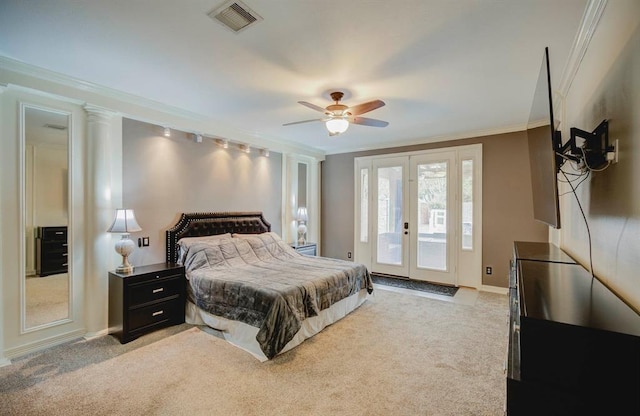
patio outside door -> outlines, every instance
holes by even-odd
[[[370,271],[451,285],[481,287],[481,145],[473,145],[432,151],[414,152],[408,154],[357,158],[355,162],[356,189],[355,224],[355,260],[368,266]]]
[[[408,193],[406,177],[408,162],[408,157],[397,157],[395,158],[380,158],[373,161],[373,185],[372,201],[373,213],[372,218],[373,234],[373,258],[372,271],[401,276],[409,276],[409,254],[408,250],[409,242],[409,230],[404,228],[408,220],[407,209],[407,201]]]
[[[458,211],[455,207],[454,191],[457,180],[455,165],[455,152],[443,152],[422,155],[410,156],[411,177],[410,182],[410,220],[411,228],[410,250],[411,258],[409,274],[410,278],[452,285],[456,285],[456,250],[452,249],[455,245],[458,228]]]

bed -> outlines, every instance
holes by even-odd
[[[237,212],[233,213],[184,213],[174,227],[167,231],[167,243],[166,258],[168,262],[183,264],[186,270],[187,288],[186,321],[191,324],[206,325],[221,331],[227,341],[249,352],[261,361],[265,361],[293,348],[359,307],[373,291],[373,284],[367,268],[361,264],[341,260],[301,255],[287,244],[276,234],[260,212]]]

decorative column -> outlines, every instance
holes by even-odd
[[[5,302],[0,303],[0,367],[11,364],[10,362],[4,355],[5,346],[4,345],[4,338],[3,334],[4,328],[4,322],[3,318],[4,312]],[[5,260],[2,255],[2,250],[0,250],[0,274],[3,270]],[[0,85],[0,95],[5,92],[7,86],[3,85]],[[0,99],[0,114],[4,114],[2,106],[4,106],[3,100]],[[3,235],[2,222],[0,222],[0,235]],[[4,276],[0,276],[0,285],[3,285]],[[2,183],[0,180],[0,195],[2,195]],[[0,205],[0,217],[2,214],[2,208]],[[6,133],[4,131],[0,130],[1,135]],[[0,239],[0,248],[3,242]]]
[[[85,309],[86,339],[106,334],[108,327],[108,271],[111,265],[114,249],[110,244],[111,240],[110,235],[106,231],[113,220],[114,210],[112,203],[112,150],[111,124],[115,114],[105,109],[85,104],[84,108],[87,114],[86,144],[85,149],[86,154],[84,167],[85,177],[85,289],[84,301]]]

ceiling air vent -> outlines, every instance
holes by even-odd
[[[218,21],[223,24],[228,28],[237,33],[262,20],[262,17],[257,14],[243,3],[239,1],[229,1],[208,13],[208,16]]]
[[[67,126],[48,123],[44,125],[45,128],[49,128],[57,130],[66,130],[67,128]]]

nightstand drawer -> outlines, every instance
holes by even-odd
[[[301,254],[311,256],[316,256],[316,247],[314,244],[313,246],[308,246],[295,249]]]
[[[173,296],[179,296],[181,292],[181,286],[184,285],[182,275],[177,274],[166,278],[159,278],[149,282],[134,284],[129,287],[129,307],[133,308],[139,305],[161,300]]]
[[[290,245],[293,248],[299,253],[303,255],[312,256],[316,256],[317,254],[317,244],[315,243],[308,243],[302,244],[294,243]]]
[[[151,326],[152,325],[159,325],[173,321],[174,321],[179,314],[179,309],[184,307],[182,298],[177,298],[169,301],[157,303],[152,305],[131,310],[129,314],[129,330],[133,331]]]

